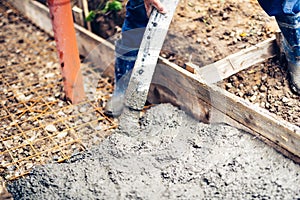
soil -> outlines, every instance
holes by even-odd
[[[58,164],[49,164],[45,166],[35,168],[30,175],[9,184],[8,189],[13,195],[15,199],[295,199],[300,198],[300,166],[279,154],[275,150],[248,134],[226,125],[207,125],[194,120],[178,109],[168,104],[162,104],[148,110],[141,123],[140,135],[133,137],[129,137],[118,131],[105,140],[98,146],[85,153],[74,156],[66,163]]]
[[[273,18],[268,17],[260,7],[256,0],[241,0],[235,1],[231,0],[227,1],[217,0],[204,1],[206,0],[194,1],[189,1],[185,0],[180,2],[176,14],[169,30],[169,38],[166,40],[165,45],[168,50],[185,58],[201,67],[202,66],[212,63],[240,50],[256,44],[272,36],[277,29],[277,25]]]
[[[288,79],[286,69],[280,63],[277,57],[260,64],[253,66],[234,75],[226,79],[221,83],[219,85],[228,91],[232,93],[264,108],[275,114],[283,119],[292,123],[300,127],[300,97],[297,95],[292,93],[289,87]]]
[[[278,29],[275,20],[267,15],[258,4],[257,0],[230,0],[226,1],[220,0],[212,0],[208,1],[202,0],[197,1],[193,0],[181,0],[178,6],[169,30],[161,56],[169,58],[180,66],[184,66],[184,62],[191,61],[200,67],[214,62],[234,53],[272,37]],[[111,12],[104,14],[98,14],[92,24],[92,31],[95,33],[108,40],[114,41],[116,37],[120,32],[125,15],[125,9],[126,1],[121,1],[123,5],[123,9],[118,12]],[[88,1],[90,10],[102,9],[106,1],[102,0],[93,0]],[[80,6],[78,1],[74,0],[72,3]],[[39,1],[45,4],[45,0],[37,0]]]
[[[174,56],[178,56],[183,62],[190,61],[197,65],[202,66],[209,64],[247,47],[254,45],[271,37],[278,29],[277,25],[274,19],[269,17],[261,8],[256,0],[240,0],[236,1],[232,0],[227,1],[217,0],[212,0],[208,1],[202,0],[197,1],[191,0],[182,0],[179,3],[168,33],[163,50],[166,57],[171,57],[174,62]],[[125,5],[126,1],[123,1],[123,10],[119,12],[112,12],[106,15],[98,15],[93,26],[93,31],[107,39],[120,31],[120,27],[125,16]],[[95,9],[103,1],[97,0],[89,1],[89,6],[91,10]]]

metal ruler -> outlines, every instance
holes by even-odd
[[[161,49],[165,39],[168,29],[177,6],[179,0],[161,0],[162,3],[167,10],[167,14],[160,14],[155,8],[151,13],[140,47],[136,60],[125,96],[125,107],[129,108],[130,110],[141,111],[145,104],[152,79]]]

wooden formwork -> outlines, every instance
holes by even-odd
[[[196,118],[203,119],[199,108],[208,110],[209,117],[207,121],[211,123],[226,123],[251,133],[258,137],[271,146],[299,164],[300,162],[300,127],[292,124],[249,102],[230,93],[213,83],[224,79],[240,71],[272,57],[276,56],[276,41],[274,37],[250,48],[229,56],[215,63],[200,68],[189,62],[188,67],[194,70],[186,70],[167,60],[161,57],[159,59],[153,79],[153,84],[150,91],[149,97],[149,101],[161,101],[173,103],[191,114]],[[109,42],[76,24],[75,25],[79,50],[81,55],[86,56],[94,49],[93,55],[100,62],[97,69],[110,76],[113,76],[113,65],[111,65],[114,55],[114,46]],[[52,34],[51,22],[49,16],[47,7],[35,1],[29,0],[18,1],[12,0],[8,1],[26,15],[31,21],[50,34]],[[206,76],[212,74],[212,78],[207,81],[202,75]]]

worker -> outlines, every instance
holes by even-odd
[[[111,98],[107,103],[105,107],[105,114],[111,116],[118,117],[122,112],[124,106],[124,102],[125,92],[128,85],[132,69],[133,69],[134,65],[143,36],[152,8],[155,7],[159,12],[164,13],[166,12],[164,8],[159,0],[129,0],[126,6],[126,16],[122,28],[122,35],[121,39],[116,42],[115,47],[115,53],[116,57],[115,62],[115,82],[114,90],[113,94]]]
[[[267,14],[271,16],[275,16],[277,22],[283,36],[283,40],[281,45],[285,55],[288,64],[287,69],[288,69],[290,86],[291,90],[295,93],[299,95],[300,93],[300,12],[299,14],[300,8],[300,0],[258,0],[260,4]]]
[[[147,25],[149,16],[153,5],[160,13],[165,13],[166,11],[159,0],[129,0],[126,6],[126,17],[122,27],[122,39],[116,42],[116,48],[115,52],[116,56],[115,65],[115,88],[112,97],[105,106],[105,114],[116,117],[121,115],[124,104],[124,96],[137,55],[140,44],[143,37],[144,31]],[[290,77],[290,84],[293,91],[299,94],[300,84],[300,27],[299,0],[258,0],[264,10],[271,16],[275,16],[283,35],[283,45],[288,63],[288,69]]]

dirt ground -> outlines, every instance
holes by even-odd
[[[276,57],[242,71],[226,79],[222,83],[218,84],[223,88],[232,93],[262,107],[266,109],[287,121],[288,121],[300,127],[300,98],[298,95],[294,94],[290,91],[285,67],[280,65],[278,58]]]
[[[67,158],[70,154],[80,151],[96,143],[99,143],[106,135],[110,134],[109,129],[116,127],[116,122],[102,114],[103,107],[99,106],[98,98],[104,103],[108,98],[113,89],[110,78],[101,78],[82,64],[82,72],[84,75],[84,85],[86,89],[87,100],[77,105],[73,105],[65,100],[62,84],[62,79],[60,71],[54,39],[37,27],[33,25],[30,21],[8,6],[6,2],[0,2],[0,98],[0,186],[3,178],[7,180],[25,174],[35,165],[41,164],[53,160],[59,160]]]
[[[260,7],[256,0],[243,0],[233,1],[213,0],[207,1],[203,0],[195,1],[191,1],[186,0],[180,2],[170,28],[168,36],[165,42],[164,49],[179,55],[186,60],[190,61],[201,67],[221,59],[231,54],[270,38],[278,28],[273,18],[268,17]]]
[[[99,145],[94,146],[85,153],[76,153],[67,161],[61,164],[53,163],[33,168],[32,172],[27,176],[8,183],[8,189],[13,195],[15,199],[300,199],[300,166],[277,152],[273,149],[247,133],[225,125],[206,125],[189,117],[182,111],[168,104],[163,104],[152,108],[147,111],[141,122],[140,133],[137,137],[128,137],[118,130]],[[172,24],[168,37],[164,46],[164,51],[176,55],[184,60],[190,60],[200,66],[210,63],[247,47],[272,36],[276,28],[273,19],[266,16],[255,1],[213,1],[201,1],[182,1]],[[53,37],[40,39],[53,44]],[[11,52],[16,52],[19,46],[12,46]],[[1,48],[1,53],[8,54],[11,53]],[[26,46],[26,39],[19,44]],[[40,31],[35,29],[38,39]],[[6,38],[0,38],[3,44]],[[2,32],[4,36],[11,33]],[[31,27],[30,23],[24,26]],[[55,54],[53,48],[51,54]],[[34,48],[31,53],[35,54]]]
[[[242,0],[234,1],[212,0],[208,1],[202,0],[181,0],[172,21],[163,49],[162,57],[166,57],[180,65],[184,62],[191,61],[201,67],[216,61],[224,57],[270,38],[278,29],[277,25],[274,19],[267,16],[258,4],[256,0]],[[108,15],[101,15],[92,23],[96,33],[107,39],[120,31],[120,18],[123,19],[125,11],[124,9],[116,14],[118,15],[117,19],[114,12]],[[91,9],[95,9],[100,0],[89,1],[89,5]],[[125,6],[126,1],[122,2]]]

